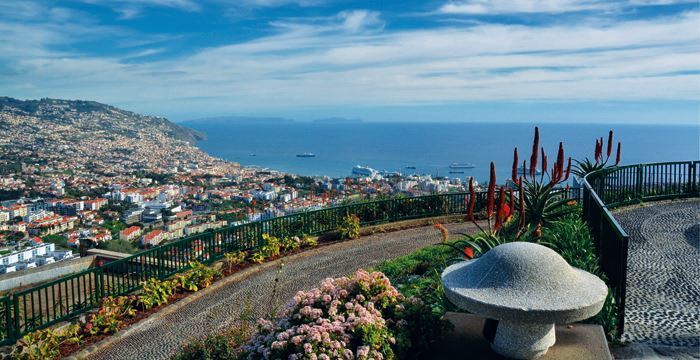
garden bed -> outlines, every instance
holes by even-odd
[[[464,252],[456,253],[452,247],[435,245],[427,247],[397,259],[385,262],[375,267],[376,273],[369,272],[374,277],[380,278],[386,275],[387,284],[398,291],[400,299],[415,299],[415,303],[420,304],[420,311],[414,312],[410,316],[390,312],[382,314],[386,323],[390,324],[402,321],[408,321],[408,332],[402,332],[402,341],[390,342],[382,356],[392,355],[400,359],[429,358],[439,341],[450,330],[450,326],[444,319],[444,314],[449,311],[460,311],[449,302],[444,295],[440,275],[442,271],[451,261],[464,259]],[[550,244],[572,265],[601,276],[588,228],[575,213],[561,220],[542,229],[542,237],[539,241],[544,244]],[[230,359],[245,354],[250,355],[251,347],[246,348],[240,332],[235,327],[227,330],[226,335],[214,335],[194,342],[184,348],[175,358],[179,360],[194,359],[204,356],[213,359]],[[278,336],[287,330],[285,323],[274,325],[267,321],[262,335],[251,335],[258,346],[268,346],[271,351],[279,351],[286,356],[301,350],[293,345],[276,343],[268,336]],[[615,313],[616,309],[609,296],[603,312],[586,322],[602,325],[609,340],[616,340]],[[329,310],[318,299],[322,297],[329,285],[324,282],[319,289],[302,293],[313,297],[306,305],[311,304],[312,309],[321,309],[323,316],[327,316]],[[364,355],[364,346],[375,346],[352,338],[342,346],[357,356],[360,349]],[[287,315],[294,317],[302,308],[299,302]],[[230,342],[231,332],[236,333],[238,337],[236,342]],[[327,349],[312,347],[321,354],[328,354]],[[391,333],[396,330],[388,327]],[[456,244],[452,240],[447,244]],[[366,275],[354,275],[361,278]]]

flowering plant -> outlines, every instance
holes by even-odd
[[[560,186],[568,181],[572,168],[572,158],[565,159],[563,143],[559,143],[557,157],[551,169],[548,168],[548,158],[543,147],[539,147],[539,130],[536,126],[530,162],[529,171],[527,171],[527,162],[523,161],[522,174],[518,177],[518,158],[517,147],[514,151],[514,158],[511,181],[518,186],[519,192],[523,198],[523,204],[520,204],[520,226],[531,230],[535,238],[541,238],[541,228],[561,219],[576,210],[566,205],[569,200],[568,195]],[[538,174],[538,164],[541,156],[541,167]]]
[[[359,270],[352,277],[330,278],[324,280],[320,287],[307,292],[298,292],[294,297],[284,317],[275,323],[267,320],[259,320],[259,332],[245,345],[240,348],[242,358],[256,359],[393,359],[396,340],[391,329],[404,325],[389,319],[397,319],[396,314],[405,310],[402,304],[403,297],[382,273]]]
[[[594,151],[594,158],[593,160],[586,158],[582,161],[575,160],[576,164],[573,170],[574,174],[579,177],[582,178],[589,173],[610,167],[615,167],[620,163],[621,157],[621,142],[617,142],[617,148],[615,162],[613,165],[607,165],[611,158],[613,147],[613,131],[609,130],[607,145],[605,156],[603,153],[604,142],[602,137],[596,140]]]

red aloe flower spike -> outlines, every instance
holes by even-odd
[[[514,198],[513,191],[512,187],[509,187],[509,212],[512,213],[515,207],[514,206]],[[506,214],[508,215],[505,217],[507,217],[511,214]]]
[[[600,162],[600,158],[601,154],[600,155],[601,150],[599,149],[601,149],[599,140],[596,139],[595,154],[595,159],[596,163]]]
[[[514,148],[514,158],[512,168],[512,178],[513,182],[517,184],[518,178],[518,168],[517,170],[518,164],[518,152],[517,148],[518,147]]]
[[[560,176],[558,170],[558,165],[556,162],[553,165],[551,174],[552,174],[550,183],[554,184],[558,183],[559,177]]]
[[[533,179],[534,178],[537,167],[538,161],[539,139],[539,131],[538,127],[535,127],[535,133],[533,143],[532,152],[530,160],[531,164],[530,165],[530,175]]]
[[[495,166],[493,162],[491,162],[490,167],[490,178],[488,187],[487,200],[487,217],[490,219],[493,215],[495,198],[494,200],[495,193],[496,179]]]
[[[621,157],[621,142],[618,142],[616,158],[615,166],[616,166],[620,163]]]
[[[464,254],[466,258],[470,259],[474,258],[474,250],[470,247],[465,247],[464,250]]]
[[[473,212],[475,204],[475,193],[473,183],[473,178],[470,178],[469,185],[469,199],[468,216],[469,220],[473,221],[474,220],[474,216]]]
[[[557,157],[556,164],[558,167],[558,171],[559,179],[557,180],[560,180],[563,175],[565,157],[564,159],[564,151],[563,144],[564,143],[560,142]]]
[[[498,232],[502,226],[504,219],[505,194],[505,190],[503,186],[501,186],[499,190],[499,198],[496,215],[496,221],[494,227],[494,232]]]
[[[547,170],[547,160],[548,160],[543,148],[541,148],[542,162],[542,167],[541,169],[543,177]]]
[[[612,153],[613,141],[613,132],[611,129],[609,132],[607,148],[607,155],[608,159],[610,157]]]
[[[570,156],[568,159],[568,164],[566,170],[566,174],[564,180],[565,181],[567,181],[569,179],[571,171],[572,163],[572,159]],[[568,187],[568,184],[567,185]]]
[[[526,180],[527,178],[527,171],[526,160],[523,160],[522,175],[519,180],[522,181],[523,176]]]
[[[520,228],[524,227],[525,223],[525,215],[524,196],[523,183],[521,178],[521,180],[519,186],[519,226]]]

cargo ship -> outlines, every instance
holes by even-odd
[[[477,166],[475,164],[469,163],[453,163],[449,165],[449,168],[454,169],[469,169],[474,168]]]
[[[297,154],[296,157],[304,158],[308,158],[315,157],[316,155],[312,153],[305,153],[301,154]]]

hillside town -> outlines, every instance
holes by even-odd
[[[434,178],[430,176],[385,174],[367,168],[347,178],[297,176],[268,169],[244,167],[208,155],[191,144],[200,136],[160,118],[142,116],[97,103],[46,99],[33,102],[2,98],[0,102],[0,127],[5,134],[0,145],[0,252],[3,256],[0,273],[30,268],[77,256],[78,248],[84,245],[128,254],[187,236],[237,224],[354,201],[385,197],[408,196],[465,190],[467,179]]]

